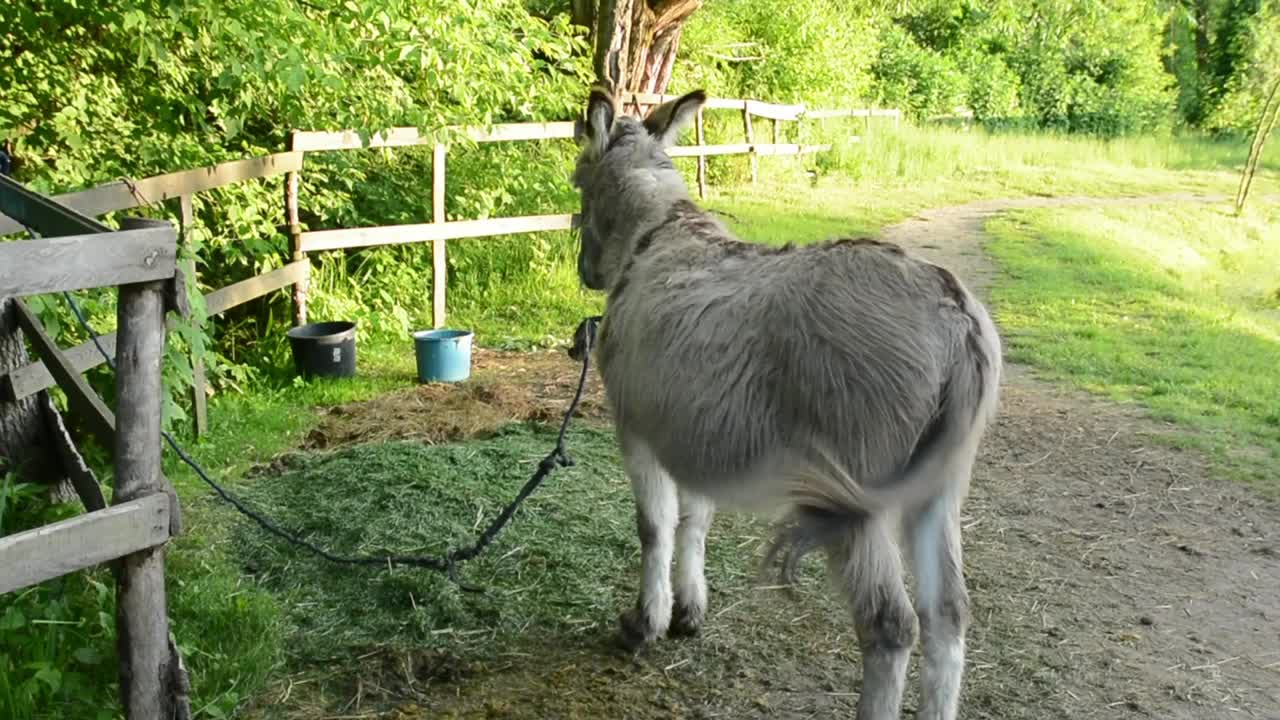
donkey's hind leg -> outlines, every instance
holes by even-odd
[[[965,657],[965,635],[969,620],[969,600],[962,569],[961,533],[959,519],[959,503],[953,495],[945,495],[934,499],[908,519],[908,531],[913,551],[913,563],[916,579],[917,613],[921,628],[922,640],[920,720],[954,720],[957,715]]]
[[[857,720],[896,720],[899,716],[908,663],[916,632],[916,618],[906,589],[902,562],[898,548],[882,517],[869,516],[855,524],[839,539],[828,546],[828,560],[832,578],[849,599],[862,656],[863,674],[857,713]]]
[[[675,606],[670,633],[688,636],[697,635],[701,630],[707,607],[707,589],[704,572],[705,545],[707,533],[715,512],[715,506],[711,500],[696,494],[679,490],[679,523],[677,531],[677,555],[675,597]]]
[[[674,549],[674,539],[678,518],[677,487],[649,449],[641,441],[624,442],[624,466],[631,482],[636,504],[637,529],[641,547],[641,586],[635,608],[623,613],[620,619],[621,641],[626,648],[634,650],[666,633],[671,619],[673,603],[670,572]]]

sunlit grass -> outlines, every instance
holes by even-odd
[[[1013,360],[1030,363],[1049,375],[1119,400],[1139,402],[1159,417],[1184,427],[1183,441],[1212,451],[1228,472],[1273,485],[1280,445],[1280,311],[1280,205],[1271,204],[1235,219],[1224,205],[1019,212],[990,222],[989,229],[996,238],[989,248],[1003,271],[992,293]]]

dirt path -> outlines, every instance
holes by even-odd
[[[1009,367],[1000,419],[984,444],[966,511],[966,563],[975,613],[961,715],[965,719],[1144,718],[1200,720],[1210,718],[1280,718],[1280,506],[1213,473],[1203,459],[1159,441],[1170,430],[1139,413],[1039,382],[1025,368]],[[606,651],[602,637],[567,637],[553,646],[533,647],[508,661],[479,663],[448,677],[425,677],[430,689],[404,698],[388,713],[358,717],[419,718],[777,718],[852,717],[856,699],[857,650],[847,618],[836,605],[809,598],[797,603],[766,591],[733,597],[717,592],[713,576],[711,618],[702,638],[661,643],[637,659]],[[985,219],[1011,208],[1218,200],[1194,194],[1130,199],[1040,198],[984,202],[926,212],[889,229],[882,236],[948,266],[980,293],[988,287],[994,272],[982,249]],[[536,383],[533,405],[564,395],[563,380]],[[318,447],[350,441],[337,422],[310,439]],[[532,358],[518,372],[549,377],[566,365]],[[488,408],[497,417],[522,417],[527,404]],[[482,360],[511,372],[514,356],[481,354]],[[383,410],[369,406],[370,425],[392,426]],[[425,416],[409,419],[409,426],[420,428]]]
[[[1023,699],[1040,707],[1027,717],[1280,718],[1280,507],[1212,473],[1203,459],[1169,449],[1157,440],[1168,429],[1136,412],[1036,381],[1027,369],[1012,365],[1005,384],[1002,415],[982,454],[968,507],[967,565],[978,607],[966,717],[987,717],[982,705],[1001,706],[995,688],[1023,679]],[[1216,201],[1224,198],[1183,194],[1124,199],[1040,198],[985,202],[931,211],[888,229],[882,236],[952,268],[982,294],[995,275],[982,247],[985,221],[1004,209]],[[991,717],[1022,715],[1005,709]]]

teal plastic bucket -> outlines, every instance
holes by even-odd
[[[415,345],[418,378],[419,382],[456,382],[467,379],[470,375],[471,363],[471,352],[473,335],[472,331],[439,329],[420,331],[413,334]]]

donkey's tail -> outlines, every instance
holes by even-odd
[[[872,515],[891,509],[918,506],[945,493],[966,493],[969,470],[987,426],[995,416],[1002,370],[1000,341],[991,321],[981,313],[969,338],[967,349],[942,387],[935,416],[923,430],[905,462],[888,475],[865,483],[855,479],[839,456],[826,447],[814,447],[802,457],[781,467],[792,510],[768,550],[765,561],[769,566],[782,556],[781,579],[790,584],[800,560],[810,551],[830,543]]]

